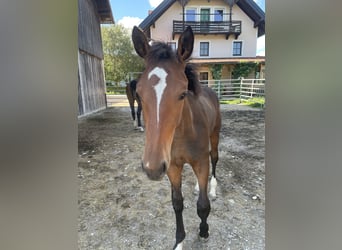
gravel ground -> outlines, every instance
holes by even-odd
[[[175,218],[172,206],[170,185],[166,176],[161,182],[150,181],[142,171],[140,165],[144,142],[144,133],[134,130],[128,107],[112,107],[79,120],[79,166],[78,170],[79,188],[79,237],[78,244],[80,249],[172,249],[175,242]],[[265,207],[264,122],[264,110],[254,109],[239,105],[221,105],[222,121],[219,149],[220,158],[217,167],[217,177],[218,183],[216,200],[211,201],[211,212],[208,218],[210,233],[208,241],[204,242],[199,240],[197,235],[200,220],[197,215],[196,208],[197,196],[193,193],[196,180],[191,167],[185,166],[183,171],[184,223],[187,235],[184,241],[183,249],[250,249],[257,250],[265,248],[265,224],[264,220],[265,212]]]

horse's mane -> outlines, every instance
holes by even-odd
[[[152,63],[156,63],[160,61],[169,60],[177,60],[177,58],[176,54],[168,44],[160,42],[154,42],[151,47],[148,56],[148,62],[154,64]],[[193,92],[196,97],[201,91],[201,85],[198,79],[198,75],[196,66],[193,64],[187,64],[185,68],[185,74],[188,80],[188,90]]]
[[[176,54],[168,44],[160,42],[154,42],[151,47],[148,56],[148,62],[151,63],[156,63],[160,61],[169,60],[176,60]]]
[[[198,79],[197,67],[193,64],[187,64],[185,69],[185,73],[188,80],[188,90],[193,92],[196,97],[201,91],[201,85]]]

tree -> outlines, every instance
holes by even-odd
[[[238,79],[240,77],[246,77],[254,70],[256,70],[258,64],[256,63],[251,62],[247,63],[246,62],[242,63],[236,64],[232,72],[232,76],[234,79]]]
[[[214,79],[217,80],[221,79],[222,71],[222,69],[223,65],[221,64],[213,64],[212,66],[211,64],[210,70]]]
[[[127,80],[126,77],[129,72],[141,72],[143,69],[143,62],[141,58],[135,53],[131,39],[130,31],[121,25],[112,25],[110,26],[105,26],[101,27],[103,45],[104,57],[104,66],[106,79],[116,82],[119,82],[123,80]]]
[[[218,97],[221,98],[221,87],[220,80],[222,75],[222,71],[223,65],[221,64],[214,64],[210,66],[210,70],[212,74],[212,76],[215,80],[215,88],[217,91]]]

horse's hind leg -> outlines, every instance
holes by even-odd
[[[126,94],[129,104],[131,112],[132,120],[133,118],[134,127],[136,127],[135,114],[134,101],[133,96],[131,92],[129,85],[126,89]]]
[[[137,125],[135,113],[134,100],[130,100],[129,102],[131,111],[131,115],[133,120],[133,126],[136,127],[137,127]]]
[[[182,212],[183,212],[183,198],[181,190],[181,177],[182,167],[177,167],[177,166],[172,164],[172,166],[171,164],[167,173],[169,179],[171,183],[172,195],[172,204],[175,212],[176,220],[176,243],[173,249],[180,250],[182,249],[183,241],[185,237],[185,232],[184,228]]]
[[[142,105],[139,99],[137,97],[138,109],[137,107],[137,112],[138,130],[139,128],[142,133],[144,130],[141,123],[141,117],[142,109]]]
[[[199,195],[197,203],[197,213],[201,220],[199,236],[203,238],[208,238],[209,234],[209,227],[207,223],[207,217],[209,216],[210,210],[210,202],[208,198],[207,189],[208,184],[209,166],[209,159],[204,159],[199,163],[193,166],[193,169],[197,177],[198,182],[199,186]]]
[[[210,182],[210,190],[209,194],[212,199],[215,199],[216,197],[216,189],[217,185],[216,174],[216,166],[219,156],[218,158],[218,153],[219,133],[219,129],[216,129],[212,134],[210,137],[210,141],[211,147],[210,156],[212,168],[212,176]]]

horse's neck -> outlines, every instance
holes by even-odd
[[[179,135],[187,134],[188,135],[192,133],[195,133],[194,118],[194,113],[192,109],[191,103],[189,100],[185,100],[184,103],[183,109],[182,116],[180,123],[176,130],[176,133]]]
[[[193,124],[194,122],[194,120],[192,108],[191,104],[189,100],[185,100],[182,114],[182,121],[187,124]]]

